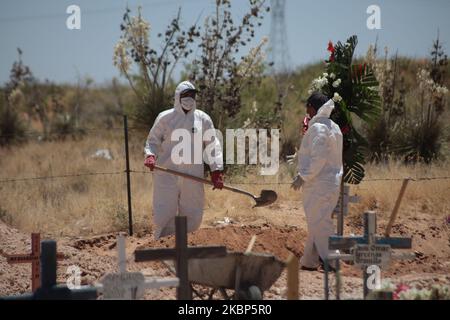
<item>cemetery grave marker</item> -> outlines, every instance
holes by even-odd
[[[222,246],[192,247],[188,247],[187,240],[187,216],[175,216],[175,240],[176,244],[174,248],[148,249],[135,251],[135,262],[142,262],[160,260],[176,260],[176,272],[179,279],[179,285],[177,289],[177,298],[180,300],[192,300],[192,293],[188,277],[188,263],[189,259],[213,258],[225,256],[227,252],[226,247]]]
[[[41,252],[40,243],[40,233],[31,233],[31,254],[8,254],[2,251],[0,254],[7,259],[7,263],[12,264],[18,264],[31,263],[32,266],[31,271],[31,275],[32,291],[35,292],[39,288],[40,284],[40,256]],[[57,253],[57,260],[64,260],[64,254],[60,253]]]
[[[412,257],[411,255],[397,254],[392,253],[392,249],[410,249],[412,246],[412,239],[399,237],[380,237],[376,236],[376,213],[372,211],[364,212],[364,236],[353,236],[349,237],[339,236],[331,236],[329,239],[329,250],[339,250],[352,249],[352,254],[346,254],[336,253],[330,254],[325,264],[325,296],[327,300],[329,291],[328,284],[328,261],[332,261],[336,260],[336,270],[338,273],[339,267],[339,260],[352,261],[358,266],[363,269],[364,293],[364,299],[371,291],[368,285],[368,277],[367,268],[371,266],[385,267],[390,263],[392,259],[408,259]],[[339,298],[339,286],[337,286],[337,295]]]

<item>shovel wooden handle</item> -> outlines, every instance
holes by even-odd
[[[171,174],[185,178],[205,184],[210,185],[214,185],[212,181],[202,178],[191,175],[177,171],[163,167],[156,165],[154,167],[156,170]],[[225,185],[224,184],[223,189],[233,192],[241,194],[246,195],[255,199],[254,195],[246,191],[236,188],[229,186]]]

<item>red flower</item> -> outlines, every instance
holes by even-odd
[[[329,41],[327,50],[332,54],[334,54],[335,50],[335,49],[332,42],[330,41]]]
[[[344,135],[349,133],[351,131],[351,127],[348,125],[346,125],[342,128],[341,129],[342,134],[344,134]]]
[[[329,60],[330,62],[334,62],[335,60],[335,55],[334,57],[335,51],[335,49],[332,42],[330,41],[329,40],[327,51],[331,52],[330,53],[330,57]]]
[[[303,123],[302,134],[305,135],[307,130],[308,130],[309,123],[310,119],[308,116],[305,116],[304,120],[303,118]]]
[[[399,300],[401,292],[408,291],[410,289],[411,289],[408,285],[402,284],[398,284],[394,292],[393,298],[395,299],[393,300]]]

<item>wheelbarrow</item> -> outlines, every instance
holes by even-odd
[[[212,299],[213,295],[218,292],[227,300],[233,299],[242,300],[262,300],[264,291],[268,290],[280,276],[286,264],[272,255],[266,254],[253,253],[229,252],[225,257],[201,259],[193,259],[189,261],[189,280],[192,284],[196,284],[212,288],[207,295],[208,299]],[[234,290],[234,294],[229,295],[225,289]],[[202,299],[204,296],[193,290],[194,293]]]

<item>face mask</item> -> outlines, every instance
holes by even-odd
[[[188,111],[192,110],[196,105],[196,101],[191,97],[184,97],[186,98],[181,98],[181,104],[182,108]]]

